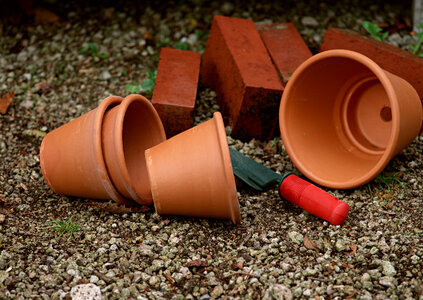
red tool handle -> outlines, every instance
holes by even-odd
[[[329,222],[334,225],[342,224],[348,215],[349,207],[347,203],[341,201],[337,198],[324,191],[311,183],[304,180],[293,174],[287,174],[282,181],[280,185],[280,195],[285,199],[314,215],[319,217]]]

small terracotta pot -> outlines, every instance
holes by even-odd
[[[298,67],[288,82],[282,97],[280,109],[280,130],[285,147],[291,159],[298,169],[310,179],[321,185],[332,188],[346,189],[356,187],[366,183],[378,175],[395,155],[411,143],[418,134],[422,124],[422,107],[418,94],[407,81],[384,70],[367,57],[356,52],[345,50],[330,50],[315,55]]]
[[[145,155],[155,208],[157,213],[161,215],[176,215],[200,217],[230,219],[236,224],[240,224],[240,214],[239,205],[226,135],[221,114],[217,112],[212,119],[181,133],[162,143],[146,150]]]
[[[148,205],[152,205],[152,197],[151,192],[144,155],[145,150],[166,140],[165,131],[159,116],[151,103],[144,97],[140,95],[134,94],[126,97],[119,106],[113,108],[106,112],[103,123],[102,138],[103,152],[107,168],[112,181],[119,192],[126,198],[132,199],[141,204]]]
[[[103,157],[101,137],[103,118],[107,109],[120,104],[122,100],[122,97],[112,96],[103,100],[97,108],[52,131],[45,136],[42,142],[40,150],[40,162],[41,168],[45,181],[54,192],[65,195],[99,199],[112,199],[118,203],[129,205],[135,204],[134,202],[121,196],[113,185],[109,177]]]

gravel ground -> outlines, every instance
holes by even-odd
[[[422,184],[423,154],[423,136],[418,138],[390,162],[384,173],[371,183],[358,189],[345,191],[331,190],[333,194],[350,205],[350,213],[343,226],[333,226],[280,199],[275,188],[263,193],[257,193],[237,182],[242,218],[240,227],[224,221],[165,216],[159,216],[152,210],[141,213],[112,213],[91,204],[94,200],[65,197],[52,193],[43,180],[39,164],[39,149],[42,138],[46,133],[97,106],[99,101],[112,94],[126,97],[130,83],[138,83],[157,67],[160,46],[178,47],[185,41],[190,50],[203,51],[213,14],[222,14],[252,19],[256,22],[293,21],[314,53],[317,49],[326,28],[334,26],[359,30],[362,21],[367,20],[383,24],[390,32],[389,42],[410,50],[414,39],[410,34],[411,3],[379,1],[316,4],[290,1],[282,4],[257,2],[238,4],[192,0],[160,5],[126,2],[109,6],[104,2],[45,2],[44,7],[54,9],[62,21],[46,25],[33,25],[28,17],[27,24],[11,25],[3,18],[0,24],[0,95],[14,91],[15,97],[7,113],[0,118],[0,299],[53,299],[77,297],[83,289],[107,299],[160,299],[164,298],[183,299],[235,298],[289,299],[293,298],[334,299],[348,298],[373,299],[423,299],[423,191]],[[282,173],[295,170],[279,138],[269,143],[255,140],[244,143],[228,136],[229,143],[249,156]],[[213,91],[200,86],[196,111],[196,123],[209,119],[213,111],[218,110]],[[62,235],[51,226],[79,225],[73,235]]]

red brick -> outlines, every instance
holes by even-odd
[[[193,111],[195,106],[201,59],[201,55],[196,52],[166,48],[162,48],[161,50],[155,85],[152,98],[152,103],[157,111],[164,125],[167,137],[169,137],[188,129],[193,126]]]
[[[232,136],[245,140],[252,138],[267,139],[272,137],[278,118],[278,108],[283,90],[283,86],[257,30],[254,24],[251,20],[218,16],[214,16],[202,63],[201,72],[203,83],[211,87],[217,92],[219,105],[227,123],[232,126]]]
[[[277,24],[257,24],[256,26],[277,70],[282,78],[283,82],[286,83],[298,66],[313,55],[295,27],[292,23],[279,23]]]
[[[377,63],[382,68],[408,81],[416,90],[422,101],[423,99],[423,59],[409,52],[383,42],[378,41],[372,38],[364,36],[354,31],[343,29],[328,29],[325,34],[320,50],[323,51],[333,49],[344,49],[356,51],[365,55]]]

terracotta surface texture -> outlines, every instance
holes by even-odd
[[[241,219],[238,199],[227,139],[221,113],[215,112],[214,118],[173,137],[145,151],[145,158],[156,212],[160,215],[176,215],[227,219],[231,219],[234,224],[239,224]]]
[[[241,139],[246,140],[253,138],[267,139],[271,138],[277,123],[277,111],[283,88],[281,81],[262,40],[254,24],[251,20],[219,16],[215,16],[212,22],[210,33],[201,66],[201,75],[204,84],[211,87],[217,92],[219,105],[227,123],[232,126],[232,136]]]
[[[165,128],[168,138],[190,128],[193,126],[193,118],[192,113],[194,109],[198,85],[201,59],[201,55],[196,52],[166,48],[162,48],[161,50],[154,91],[152,98],[152,103],[159,114]]]
[[[104,158],[109,175],[114,185],[121,195],[143,205],[152,205],[152,196],[144,156],[145,150],[166,140],[165,132],[161,121],[152,104],[143,96],[137,94],[127,95],[120,105],[114,107],[105,112],[102,128],[102,146]]]
[[[312,56],[311,52],[294,25],[291,23],[279,23],[275,24],[257,24],[256,26],[276,68],[281,76],[284,83],[288,81],[292,74],[299,65],[307,59]]]
[[[60,194],[81,197],[97,199],[112,199],[118,203],[128,205],[134,205],[133,201],[123,198],[115,188],[109,176],[104,159],[101,138],[101,134],[103,118],[107,109],[120,104],[122,100],[122,97],[112,96],[103,100],[97,108],[48,133],[43,139],[40,150],[40,163],[43,176],[46,182],[53,191]]]
[[[377,63],[382,68],[408,81],[416,90],[421,100],[423,99],[423,59],[409,52],[383,42],[378,41],[370,37],[367,37],[353,31],[344,29],[333,29],[335,28],[326,30],[320,50],[324,51],[332,49],[344,49],[356,51],[365,55]]]
[[[423,119],[422,106],[416,90],[405,80],[385,70],[366,56],[354,51],[339,49],[321,52],[300,65],[289,80],[281,100],[280,113],[280,132],[288,155],[300,172],[316,183],[329,188],[344,189],[356,188],[375,178],[388,164],[392,158],[411,143],[419,133]]]

